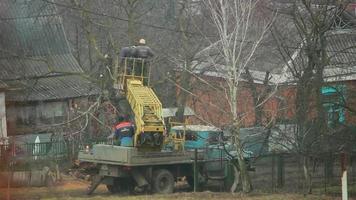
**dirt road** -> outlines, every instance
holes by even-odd
[[[60,184],[49,188],[45,187],[36,188],[32,187],[28,188],[11,188],[9,191],[11,200],[39,200],[37,199],[55,200],[59,199],[72,200],[88,199],[95,200],[149,200],[153,199],[158,200],[169,200],[173,199],[186,200],[191,200],[195,199],[202,200],[237,200],[241,199],[248,200],[284,200],[289,199],[293,200],[302,199],[317,199],[330,200],[335,198],[323,196],[311,196],[303,197],[303,195],[291,194],[266,194],[258,193],[246,195],[225,193],[209,192],[208,191],[195,193],[189,192],[178,192],[168,195],[130,195],[132,196],[124,195],[113,195],[109,193],[104,185],[99,186],[93,195],[88,196],[84,193],[88,184],[86,181],[73,179],[75,178],[66,177],[64,181]],[[7,188],[0,188],[0,200],[7,200]]]

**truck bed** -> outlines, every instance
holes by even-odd
[[[136,166],[159,165],[166,165],[177,164],[192,163],[194,159],[191,159],[191,154],[187,152],[144,152],[140,151],[136,148],[132,147],[128,147],[100,144],[96,144],[90,152],[80,151],[78,155],[78,159],[82,162],[89,162],[96,163],[117,165],[128,166]]]

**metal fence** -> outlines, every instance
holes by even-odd
[[[303,192],[305,189],[303,171],[303,164],[298,155],[292,154],[271,154],[269,155],[262,156],[255,160],[254,164],[256,171],[250,173],[253,185],[256,190],[270,192],[288,191],[289,192]],[[331,194],[338,194],[341,190],[341,167],[340,154],[327,154],[310,160],[310,170],[312,181],[312,188],[314,193]],[[352,153],[347,156],[348,184],[351,189],[350,191],[351,195],[356,196],[355,190],[356,188],[356,153]]]
[[[54,142],[32,143],[23,143],[17,144],[15,143],[3,145],[0,145],[0,169],[4,169],[10,165],[12,166],[23,166],[46,161],[58,161],[68,159],[73,154],[72,149],[68,144],[63,141],[59,142]]]

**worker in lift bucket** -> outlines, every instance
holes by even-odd
[[[133,62],[134,62],[136,51],[136,46],[132,46],[128,47],[123,47],[120,52],[120,65],[126,67],[126,74],[128,75],[132,75]]]
[[[151,48],[146,45],[146,43],[145,39],[140,39],[137,45],[128,47],[123,47],[120,52],[120,61],[122,68],[121,67],[122,72],[127,71],[124,73],[126,77],[127,76],[135,76],[133,77],[138,78],[143,77],[143,81],[146,85],[148,79],[149,65],[150,60],[154,55],[154,54]],[[123,85],[122,85],[118,87],[123,90]]]
[[[134,124],[130,122],[127,115],[119,115],[118,118],[118,123],[115,125],[114,130],[115,130],[114,135],[114,143],[121,146],[133,146],[134,127]]]
[[[136,46],[135,53],[135,57],[145,59],[149,59],[153,57],[154,55],[154,54],[151,48],[146,45],[146,43],[145,39],[140,39],[138,45]]]
[[[146,43],[145,39],[140,39],[138,44],[135,49],[134,56],[136,59],[137,57],[135,68],[135,75],[138,76],[143,76],[144,78],[144,82],[147,82],[145,81],[148,77],[149,63],[151,59],[154,55],[154,53],[151,48],[146,45]]]

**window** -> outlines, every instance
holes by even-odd
[[[27,131],[33,130],[40,127],[47,126],[53,124],[61,123],[66,120],[67,102],[40,102],[36,103],[23,105],[16,105],[8,108],[8,114],[15,122],[14,126],[19,130],[19,133],[23,133]]]
[[[185,139],[188,141],[197,141],[198,137],[197,139],[197,133],[193,131],[187,130],[186,132]]]
[[[329,127],[333,127],[337,125],[338,124],[344,124],[345,122],[345,111],[344,107],[346,88],[344,85],[338,85],[334,86],[328,86],[322,87],[322,91],[321,91],[323,99],[323,106],[325,110],[327,119],[327,122]]]

